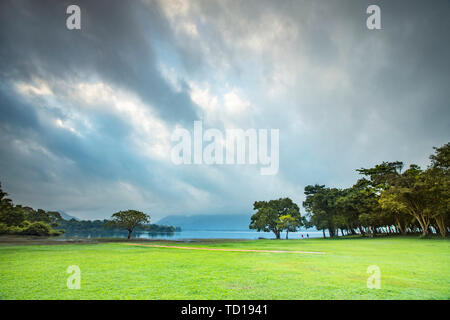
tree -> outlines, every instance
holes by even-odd
[[[294,232],[295,232],[297,228],[301,225],[301,221],[296,219],[290,215],[288,213],[287,215],[283,215],[279,217],[279,223],[278,221],[279,226],[278,226],[280,230],[286,230],[286,239],[288,239],[288,235],[289,231]]]
[[[308,224],[313,225],[324,233],[327,228],[332,238],[339,230],[354,234],[357,227],[362,235],[369,234],[374,237],[377,233],[404,233],[421,231],[424,236],[430,233],[440,233],[444,238],[450,230],[450,142],[439,148],[434,147],[435,153],[430,156],[431,164],[424,172],[418,165],[412,165],[403,173],[403,161],[383,162],[371,168],[361,168],[356,171],[365,176],[350,188],[343,189],[327,188],[323,185],[310,185],[305,188],[306,199],[303,203],[309,218]]]
[[[133,231],[136,227],[140,227],[144,226],[144,223],[150,223],[150,216],[142,212],[135,210],[127,210],[125,211],[121,211],[117,212],[112,215],[111,220],[108,221],[106,225],[109,227],[115,227],[125,229],[128,231],[128,239],[130,239]]]
[[[8,226],[19,226],[25,219],[25,212],[14,206],[12,200],[6,197],[8,194],[1,189],[1,183],[0,185],[0,222]]]
[[[399,161],[393,162],[384,162],[372,168],[367,169],[365,168],[357,169],[356,171],[363,175],[368,176],[370,180],[372,187],[380,189],[386,189],[394,179],[400,175],[403,167],[403,162]]]
[[[32,208],[28,207],[24,207],[21,205],[14,205],[11,199],[7,198],[6,199],[7,193],[2,190],[0,185],[0,233],[3,234],[29,235],[46,236],[58,236],[65,232],[62,230],[56,231],[52,229],[51,225],[53,226],[60,215],[56,212],[52,213],[40,209],[36,211]]]
[[[450,143],[448,143],[439,148],[434,147],[435,152],[436,153],[430,156],[431,164],[429,168],[424,173],[424,182],[426,186],[428,203],[426,210],[430,213],[436,223],[436,227],[439,231],[442,237],[445,237],[450,224]]]
[[[429,209],[430,197],[424,173],[419,166],[412,164],[408,170],[394,180],[392,186],[385,190],[382,194],[381,202],[384,207],[391,210],[403,211],[406,212],[415,218],[421,227],[423,236],[428,235],[430,225],[432,221],[433,215]]]
[[[0,211],[0,223],[2,223],[8,226],[18,226],[22,224],[25,220],[25,213],[19,208],[11,206],[12,207],[6,208],[2,208]]]
[[[426,215],[431,216],[435,223],[433,227],[438,230],[442,237],[446,236],[450,218],[450,179],[448,174],[446,174],[441,170],[437,168],[430,168],[422,173],[422,179],[424,186],[423,195],[425,203],[426,201],[424,212]]]
[[[23,207],[24,211],[28,213],[26,219],[31,222],[43,222],[53,227],[57,227],[59,222],[63,220],[59,212],[53,211],[48,211],[48,212],[42,209],[32,210],[34,209],[27,207]]]
[[[325,229],[328,229],[330,237],[334,237],[336,233],[336,217],[338,212],[338,208],[336,202],[340,194],[340,190],[333,188],[327,188],[323,185],[309,185],[305,187],[306,200],[302,203],[312,222],[318,230],[322,230],[325,238]]]
[[[448,171],[450,167],[450,142],[439,148],[433,147],[434,151],[435,149],[435,154],[430,156],[431,163],[431,167],[443,170],[448,172]]]
[[[353,186],[352,188],[348,188],[341,191],[341,196],[337,199],[336,204],[338,208],[339,212],[339,218],[337,219],[339,223],[347,229],[347,233],[356,234],[355,229],[359,228],[362,235],[363,233],[358,218],[360,214],[360,208],[358,204],[358,195],[360,194],[357,189]]]
[[[394,218],[395,224],[398,229],[402,235],[406,235],[407,231],[407,227],[410,223],[411,219],[408,214],[405,205],[397,200],[396,194],[388,191],[384,191],[386,192],[382,192],[380,197],[379,202],[383,210],[386,210],[392,213]]]
[[[280,239],[280,234],[284,227],[280,223],[280,216],[290,215],[298,225],[302,222],[298,205],[293,202],[290,198],[281,198],[277,200],[263,201],[255,201],[253,209],[258,211],[251,217],[251,221],[249,227],[251,229],[255,229],[259,231],[269,232],[270,231],[274,233],[277,239]]]

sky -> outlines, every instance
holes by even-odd
[[[383,161],[402,161],[426,167],[433,149],[450,141],[450,80],[449,1],[342,1],[301,1],[229,0],[41,1],[3,0],[0,4],[0,181],[15,203],[51,210],[60,210],[83,219],[103,219],[120,210],[135,209],[149,213],[154,221],[169,215],[252,213],[254,201],[289,197],[301,205],[305,185],[318,183],[342,188],[351,186],[358,178],[357,168],[370,167]],[[204,128],[279,129],[279,169],[277,175],[260,175],[260,165],[175,165],[170,159],[171,135],[177,127],[192,130],[195,120],[202,121]],[[81,30],[68,30],[66,8],[75,3],[81,8]],[[368,30],[366,9],[373,3],[381,8],[381,30]]]

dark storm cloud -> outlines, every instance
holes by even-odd
[[[60,78],[68,80],[90,80],[95,76],[123,87],[129,88],[140,95],[144,100],[155,106],[155,110],[166,120],[176,122],[193,121],[196,117],[195,109],[186,92],[174,92],[162,78],[157,69],[152,40],[171,41],[165,20],[160,14],[157,6],[150,8],[137,1],[126,3],[122,1],[78,1],[77,3],[82,9],[82,31],[70,31],[66,29],[66,7],[72,3],[65,1],[3,1],[0,16],[0,38],[2,45],[0,51],[0,69],[4,78],[15,79],[28,79],[37,75],[47,78]]]
[[[318,183],[348,186],[356,179],[355,168],[372,165],[383,160],[413,162],[425,165],[433,147],[448,142],[450,122],[450,79],[448,30],[450,6],[448,1],[259,1],[184,1],[177,3],[163,1],[77,1],[82,9],[82,31],[68,31],[65,26],[67,1],[2,1],[0,5],[0,165],[0,178],[10,192],[20,201],[49,209],[60,209],[86,217],[106,217],[112,210],[134,208],[151,210],[154,214],[210,212],[233,213],[249,212],[253,200],[289,196],[300,203],[304,185]],[[192,82],[219,100],[217,113],[225,111],[223,94],[234,88],[251,102],[251,113],[220,117],[214,125],[221,129],[230,123],[246,128],[280,128],[280,173],[274,177],[261,177],[253,167],[175,167],[166,161],[160,161],[143,157],[129,141],[135,139],[135,123],[104,105],[92,106],[71,95],[77,83],[105,83],[114,90],[132,92],[170,131],[176,123],[192,129],[192,122],[208,113],[191,101]],[[381,6],[382,30],[371,31],[366,28],[366,8],[370,3]],[[27,95],[17,89],[18,84],[39,84],[41,78],[51,86],[53,96]],[[159,68],[161,60],[175,71],[177,90]],[[81,119],[75,133],[67,129],[77,116]],[[59,119],[67,128],[56,127],[54,119]]]
[[[180,49],[186,52],[183,57],[197,61],[213,61],[205,69],[220,65],[223,56],[231,67],[229,74],[240,78],[246,72],[258,73],[257,69],[242,71],[254,61],[262,61],[262,76],[272,78],[280,64],[298,79],[281,97],[272,103],[259,91],[253,95],[260,110],[264,104],[264,118],[259,120],[284,129],[285,139],[282,161],[287,165],[282,171],[290,181],[298,181],[300,175],[306,181],[311,181],[347,184],[354,180],[354,168],[371,165],[384,160],[401,160],[425,165],[432,146],[446,143],[450,137],[450,92],[447,88],[450,81],[450,45],[448,39],[450,3],[446,1],[352,1],[225,1],[221,2],[195,1],[190,15],[194,22],[198,16],[206,17],[207,22],[199,22],[200,27],[208,25],[207,40],[210,51],[198,50],[196,43],[179,43]],[[366,9],[371,3],[381,6],[382,30],[371,31],[366,28]],[[286,133],[286,123],[292,124],[299,119],[310,126],[314,134],[299,136],[294,129]],[[328,89],[317,80],[330,70],[339,72],[336,89]],[[264,24],[270,21],[271,13],[283,28],[280,35],[264,42],[275,28],[264,28]],[[290,159],[310,159],[320,158],[308,172],[309,165],[302,166],[290,165]],[[240,40],[263,39],[263,50],[256,52]],[[302,62],[314,67],[310,71],[295,66]],[[290,30],[298,36],[279,41]],[[202,73],[203,69],[199,67],[191,70],[193,74]],[[298,118],[287,117],[291,110]]]
[[[175,92],[165,81],[158,70],[153,48],[155,40],[170,41],[170,35],[166,23],[157,6],[151,8],[139,2],[127,3],[120,1],[77,1],[82,10],[82,31],[70,31],[66,29],[66,8],[70,3],[66,1],[2,1],[0,13],[0,72],[1,76],[0,99],[0,129],[2,133],[2,178],[20,198],[27,198],[25,185],[31,182],[37,186],[50,179],[56,173],[50,168],[56,164],[34,154],[27,159],[13,147],[14,142],[37,144],[44,147],[56,157],[73,161],[82,175],[72,175],[73,168],[62,169],[58,174],[72,183],[81,185],[84,177],[92,177],[98,184],[121,180],[130,181],[142,187],[154,184],[160,184],[158,193],[169,198],[169,192],[156,176],[157,170],[149,171],[142,168],[152,164],[150,160],[135,157],[127,139],[132,128],[116,115],[93,111],[88,115],[96,127],[96,134],[89,134],[89,139],[83,139],[39,120],[36,108],[46,109],[46,115],[63,119],[67,110],[47,107],[47,101],[38,97],[29,102],[15,95],[13,83],[31,81],[36,77],[47,81],[75,83],[82,81],[105,81],[120,88],[133,91],[163,119],[171,123],[188,123],[197,118],[194,106],[186,92]],[[55,208],[56,199],[53,204],[34,198],[34,203]],[[56,88],[55,95],[65,97],[64,88]],[[67,207],[77,205],[69,203],[62,203]],[[23,170],[14,170],[21,165]]]

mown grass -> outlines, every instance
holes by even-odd
[[[394,237],[374,239],[346,239],[270,240],[194,243],[190,244],[168,243],[174,245],[221,248],[306,251],[322,251],[324,255],[303,254],[206,251],[130,246],[124,243],[12,246],[0,246],[0,299],[7,299],[450,299],[450,240],[444,240]],[[81,288],[77,290],[68,289],[66,283],[69,274],[65,272],[70,265],[78,265],[81,270]],[[381,289],[368,289],[366,283],[369,275],[366,271],[369,265],[377,265],[381,271]],[[169,242],[158,242],[165,245]]]

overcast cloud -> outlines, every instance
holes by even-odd
[[[0,182],[15,202],[49,210],[61,210],[85,219],[106,218],[119,209],[137,209],[150,213],[154,221],[170,214],[225,213],[250,213],[254,200],[266,200],[287,196],[301,204],[305,185],[317,183],[342,187],[351,186],[357,179],[356,168],[371,166],[382,161],[402,161],[426,166],[433,147],[450,141],[450,44],[448,40],[450,6],[448,0],[436,1],[210,1],[25,1],[1,1],[0,11]],[[280,170],[276,176],[260,176],[259,166],[245,165],[174,165],[170,160],[171,134],[178,125],[192,130],[194,120],[202,120],[205,128],[280,129]],[[66,30],[66,7],[75,3],[81,7],[81,30]],[[367,30],[366,9],[372,3],[381,7],[382,30]]]

